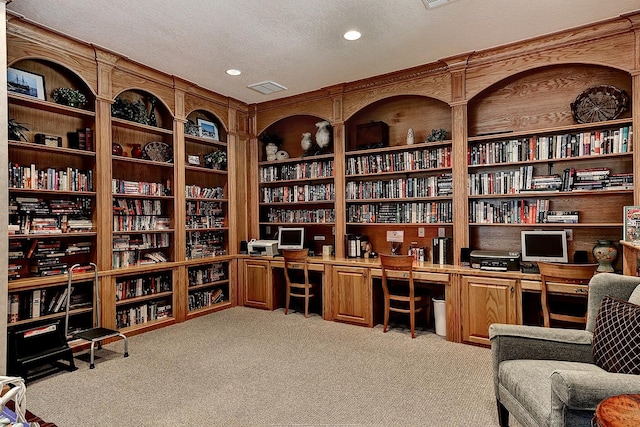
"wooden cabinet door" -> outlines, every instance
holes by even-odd
[[[482,277],[462,276],[462,307],[463,341],[485,345],[490,345],[488,330],[491,323],[498,323],[517,324],[516,280]]]
[[[373,306],[371,283],[369,272],[367,268],[358,268],[342,266],[333,266],[332,295],[334,320],[363,325],[373,327],[372,304]]]
[[[244,265],[244,298],[243,305],[251,307],[264,309],[273,310],[273,290],[271,268],[268,261],[250,260],[245,260]]]

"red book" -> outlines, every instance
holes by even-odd
[[[88,151],[94,151],[93,132],[93,130],[89,127],[88,126],[85,130],[86,148],[84,148]]]

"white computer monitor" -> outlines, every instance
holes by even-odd
[[[521,231],[521,253],[522,261],[535,262],[541,261],[546,262],[568,263],[568,259],[567,236],[565,230],[531,230],[529,231]]]
[[[280,227],[278,234],[278,250],[289,250],[304,249],[304,241],[305,235],[304,228],[300,227]]]

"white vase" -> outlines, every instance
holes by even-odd
[[[301,146],[305,153],[309,151],[313,145],[310,132],[306,132],[302,134]]]
[[[409,128],[407,135],[406,142],[407,145],[413,145],[415,141],[414,134],[414,132],[412,128]]]
[[[320,148],[323,152],[328,146],[330,142],[330,133],[328,127],[331,124],[327,121],[322,121],[315,124],[318,129],[315,136],[316,143]]]

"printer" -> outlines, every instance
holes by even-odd
[[[471,267],[479,269],[493,271],[520,271],[520,251],[505,251],[483,250],[473,250],[470,255]]]
[[[256,256],[275,256],[279,254],[278,247],[278,240],[259,240],[253,239],[248,242],[247,246],[249,255]]]

